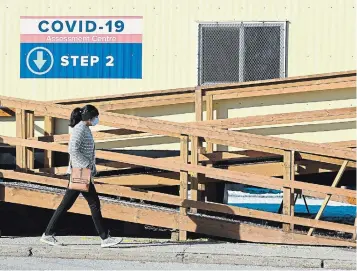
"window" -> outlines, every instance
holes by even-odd
[[[205,23],[199,25],[199,85],[251,81],[285,77],[286,57],[285,53],[286,49],[285,43],[286,39],[286,24],[285,23],[234,23],[230,24],[222,23]]]

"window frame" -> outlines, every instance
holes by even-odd
[[[245,55],[244,48],[244,29],[247,27],[263,27],[267,26],[280,27],[280,37],[282,37],[280,40],[280,60],[281,64],[280,73],[280,78],[287,78],[287,42],[288,28],[287,30],[288,22],[286,21],[235,21],[233,22],[197,22],[198,34],[197,59],[197,84],[202,86],[207,85],[224,84],[228,84],[237,83],[232,81],[218,82],[206,82],[202,83],[203,77],[203,40],[202,29],[205,27],[217,27],[221,26],[228,27],[240,27],[239,36],[239,43],[238,47],[239,53],[239,82],[244,82],[244,59]]]

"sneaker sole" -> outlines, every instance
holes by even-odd
[[[117,243],[111,244],[107,244],[101,245],[102,248],[106,248],[115,246],[121,243],[123,240],[118,241]]]
[[[57,246],[60,245],[46,240],[40,239],[40,242],[45,243],[52,246]]]

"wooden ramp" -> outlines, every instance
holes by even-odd
[[[173,229],[177,229],[204,234],[210,236],[215,236],[244,241],[257,242],[289,244],[321,245],[342,246],[355,246],[355,242],[321,237],[308,236],[304,234],[284,232],[275,228],[270,228],[236,220],[204,215],[189,213],[185,215],[180,214],[180,211],[176,208],[159,207],[154,205],[134,203],[116,200],[106,197],[101,197],[102,208],[104,217],[124,221],[167,228]],[[55,209],[59,204],[65,189],[55,189],[42,186],[37,186],[33,185],[29,188],[27,185],[14,183],[0,184],[0,192],[4,200],[8,202],[32,206],[49,209]],[[86,201],[81,196],[69,212],[90,215],[90,211]]]
[[[356,141],[339,141],[334,143],[320,144],[247,133],[239,130],[244,127],[277,124],[304,123],[307,119],[320,121],[356,118],[355,108],[343,108],[218,120],[213,119],[213,100],[319,91],[352,87],[356,85],[355,71],[341,73],[225,85],[106,97],[97,97],[74,101],[40,102],[0,96],[0,106],[6,107],[7,116],[16,111],[16,137],[0,136],[0,145],[16,147],[16,170],[0,170],[0,178],[4,180],[0,185],[0,200],[37,207],[55,209],[58,205],[68,181],[63,177],[66,167],[53,167],[53,152],[67,153],[67,145],[70,135],[53,135],[53,119],[68,119],[73,109],[82,103],[93,103],[101,109],[101,122],[112,129],[94,132],[95,141],[153,137],[170,137],[180,143],[179,155],[174,157],[152,158],[115,152],[108,150],[98,150],[95,156],[103,161],[97,166],[100,172],[109,172],[107,177],[96,178],[96,189],[103,197],[103,215],[108,218],[178,230],[180,240],[186,240],[188,231],[207,235],[254,242],[315,245],[356,246],[356,225],[351,225],[321,220],[323,212],[330,200],[352,204],[356,204],[356,190],[342,188],[340,183],[345,171],[356,171]],[[216,194],[212,184],[221,182],[234,183],[283,191],[283,200],[281,214],[236,207],[213,202],[207,195]],[[182,123],[115,113],[111,111],[121,108],[147,107],[195,102],[196,122]],[[299,216],[294,212],[295,200],[298,195],[325,199],[317,215],[314,219]],[[331,182],[322,182],[315,180],[297,180],[298,175],[328,172],[336,175]],[[34,119],[38,116],[44,117],[46,136],[34,137]],[[34,168],[34,149],[45,150],[45,168]],[[179,196],[151,191],[150,187],[163,186],[177,186]],[[89,208],[81,198],[70,211],[88,215]],[[241,149],[233,152],[213,152],[214,143]],[[326,237],[320,233],[345,233],[346,238]],[[143,170],[135,175],[120,174],[126,170]],[[203,121],[203,105],[205,101],[208,120]],[[124,199],[143,200],[144,204],[133,203]],[[347,183],[355,184],[354,178]]]

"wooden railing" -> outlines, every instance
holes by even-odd
[[[282,223],[284,231],[279,234],[272,230],[269,237],[258,240],[254,237],[233,236],[232,232],[226,233],[200,229],[203,233],[251,241],[266,241],[271,242],[271,235],[285,237],[275,240],[282,243],[293,243],[297,242],[314,244],[355,245],[353,241],[330,239],[322,237],[311,237],[314,228],[352,233],[356,230],[356,226],[324,221],[320,221],[321,214],[331,198],[338,199],[344,197],[355,203],[356,197],[355,191],[336,187],[346,167],[356,167],[356,158],[354,150],[326,144],[319,144],[247,134],[236,131],[228,131],[199,124],[179,123],[105,112],[101,114],[101,119],[104,124],[111,127],[128,129],[138,132],[145,132],[178,138],[181,143],[181,159],[162,158],[158,159],[98,150],[95,157],[110,161],[180,173],[180,197],[154,192],[138,191],[108,182],[103,178],[97,180],[98,192],[104,194],[131,197],[158,203],[163,203],[180,207],[180,219],[193,219],[192,215],[200,210],[236,215],[243,217],[255,218]],[[67,146],[35,140],[32,132],[34,115],[39,113],[48,117],[68,118],[74,106],[62,105],[51,105],[39,102],[4,97],[0,97],[1,104],[10,107],[16,108],[17,132],[18,138],[0,136],[0,143],[17,146],[17,155],[18,171],[0,170],[2,178],[62,187],[66,187],[66,180],[59,176],[34,173],[31,155],[34,149],[67,153]],[[241,208],[201,201],[199,185],[207,184],[207,178],[214,179],[266,188],[272,187],[283,191],[283,214],[278,214]],[[204,139],[209,142],[277,155],[283,157],[282,178],[216,168],[200,164],[200,153],[203,149],[198,143]],[[294,159],[298,156],[308,160],[342,165],[334,181],[332,186],[321,185],[294,180],[296,163]],[[318,215],[313,220],[294,216],[294,194],[304,194],[310,192],[322,195],[325,199]],[[188,224],[179,224],[180,238],[185,239],[187,230],[194,231],[188,222]],[[310,229],[306,235],[294,231],[294,225],[302,225]],[[188,199],[189,179],[191,184],[191,200]],[[211,223],[218,227],[217,221],[212,220]],[[142,223],[147,223],[139,219],[135,222]],[[187,148],[191,140],[191,151]],[[167,225],[158,221],[156,224]],[[191,160],[189,163],[189,151]]]
[[[140,210],[141,216],[131,215],[122,211],[127,207],[111,205],[111,211],[105,211],[104,215],[111,218],[176,229],[180,231],[180,240],[186,239],[188,231],[248,241],[277,243],[354,246],[356,226],[333,222],[321,221],[321,215],[330,200],[356,204],[355,190],[341,189],[338,185],[345,170],[356,169],[355,141],[320,144],[244,133],[238,130],[246,127],[275,124],[287,124],[326,120],[352,119],[356,117],[355,108],[346,108],[279,114],[220,120],[213,120],[213,100],[314,91],[354,87],[356,83],[355,71],[325,75],[284,79],[200,88],[192,88],[128,95],[101,97],[51,103],[25,100],[0,96],[0,106],[13,109],[16,113],[16,137],[0,136],[0,144],[16,146],[17,171],[0,170],[1,178],[66,188],[67,182],[60,174],[64,172],[65,168],[54,168],[52,162],[52,152],[67,153],[67,145],[70,135],[53,135],[54,118],[68,119],[73,108],[88,102],[93,103],[101,109],[101,123],[114,129],[93,133],[95,140],[110,140],[131,137],[163,136],[176,138],[180,145],[180,157],[160,158],[151,158],[98,150],[95,157],[108,161],[97,166],[99,170],[108,170],[141,167],[157,169],[166,171],[155,175],[146,174],[146,184],[167,185],[175,185],[180,187],[179,196],[144,190],[138,190],[123,185],[146,185],[134,175],[129,177],[115,176],[96,178],[96,186],[99,193],[110,195],[134,198],[158,204],[165,204],[179,208],[179,212],[174,214],[162,211]],[[203,197],[207,184],[219,181],[223,181],[279,190],[283,191],[282,214],[240,208],[206,201]],[[116,109],[145,107],[195,102],[196,123],[179,123],[108,112]],[[23,190],[9,186],[5,186],[4,200],[19,203],[48,208],[55,208],[52,203],[58,199],[49,194],[40,196],[44,201],[33,198],[41,192]],[[331,186],[295,180],[295,175],[300,174],[298,167],[311,162],[326,171],[336,172],[336,177]],[[237,224],[212,218],[200,218],[194,215],[198,212],[210,212],[275,222],[282,224],[282,230],[267,228],[241,223]],[[294,211],[295,199],[297,194],[325,199],[316,217],[311,219],[296,216]],[[224,169],[214,167],[214,163],[218,161],[241,159],[243,157],[277,157],[282,160],[274,163],[274,173],[265,172],[264,164],[244,165],[234,165]],[[315,228],[352,233],[352,238],[346,239],[328,238],[320,236],[311,236]],[[43,116],[45,120],[45,137],[34,137],[34,116]],[[34,169],[34,149],[45,150],[45,168]],[[235,152],[213,152],[213,144],[236,147],[246,150]],[[202,113],[204,101],[206,105],[207,120],[203,121]],[[86,213],[83,206],[79,205],[75,212]],[[303,230],[297,231],[294,225],[304,226]],[[130,207],[136,213],[139,207]],[[192,198],[187,198],[190,189]],[[205,149],[202,142],[206,142]]]

